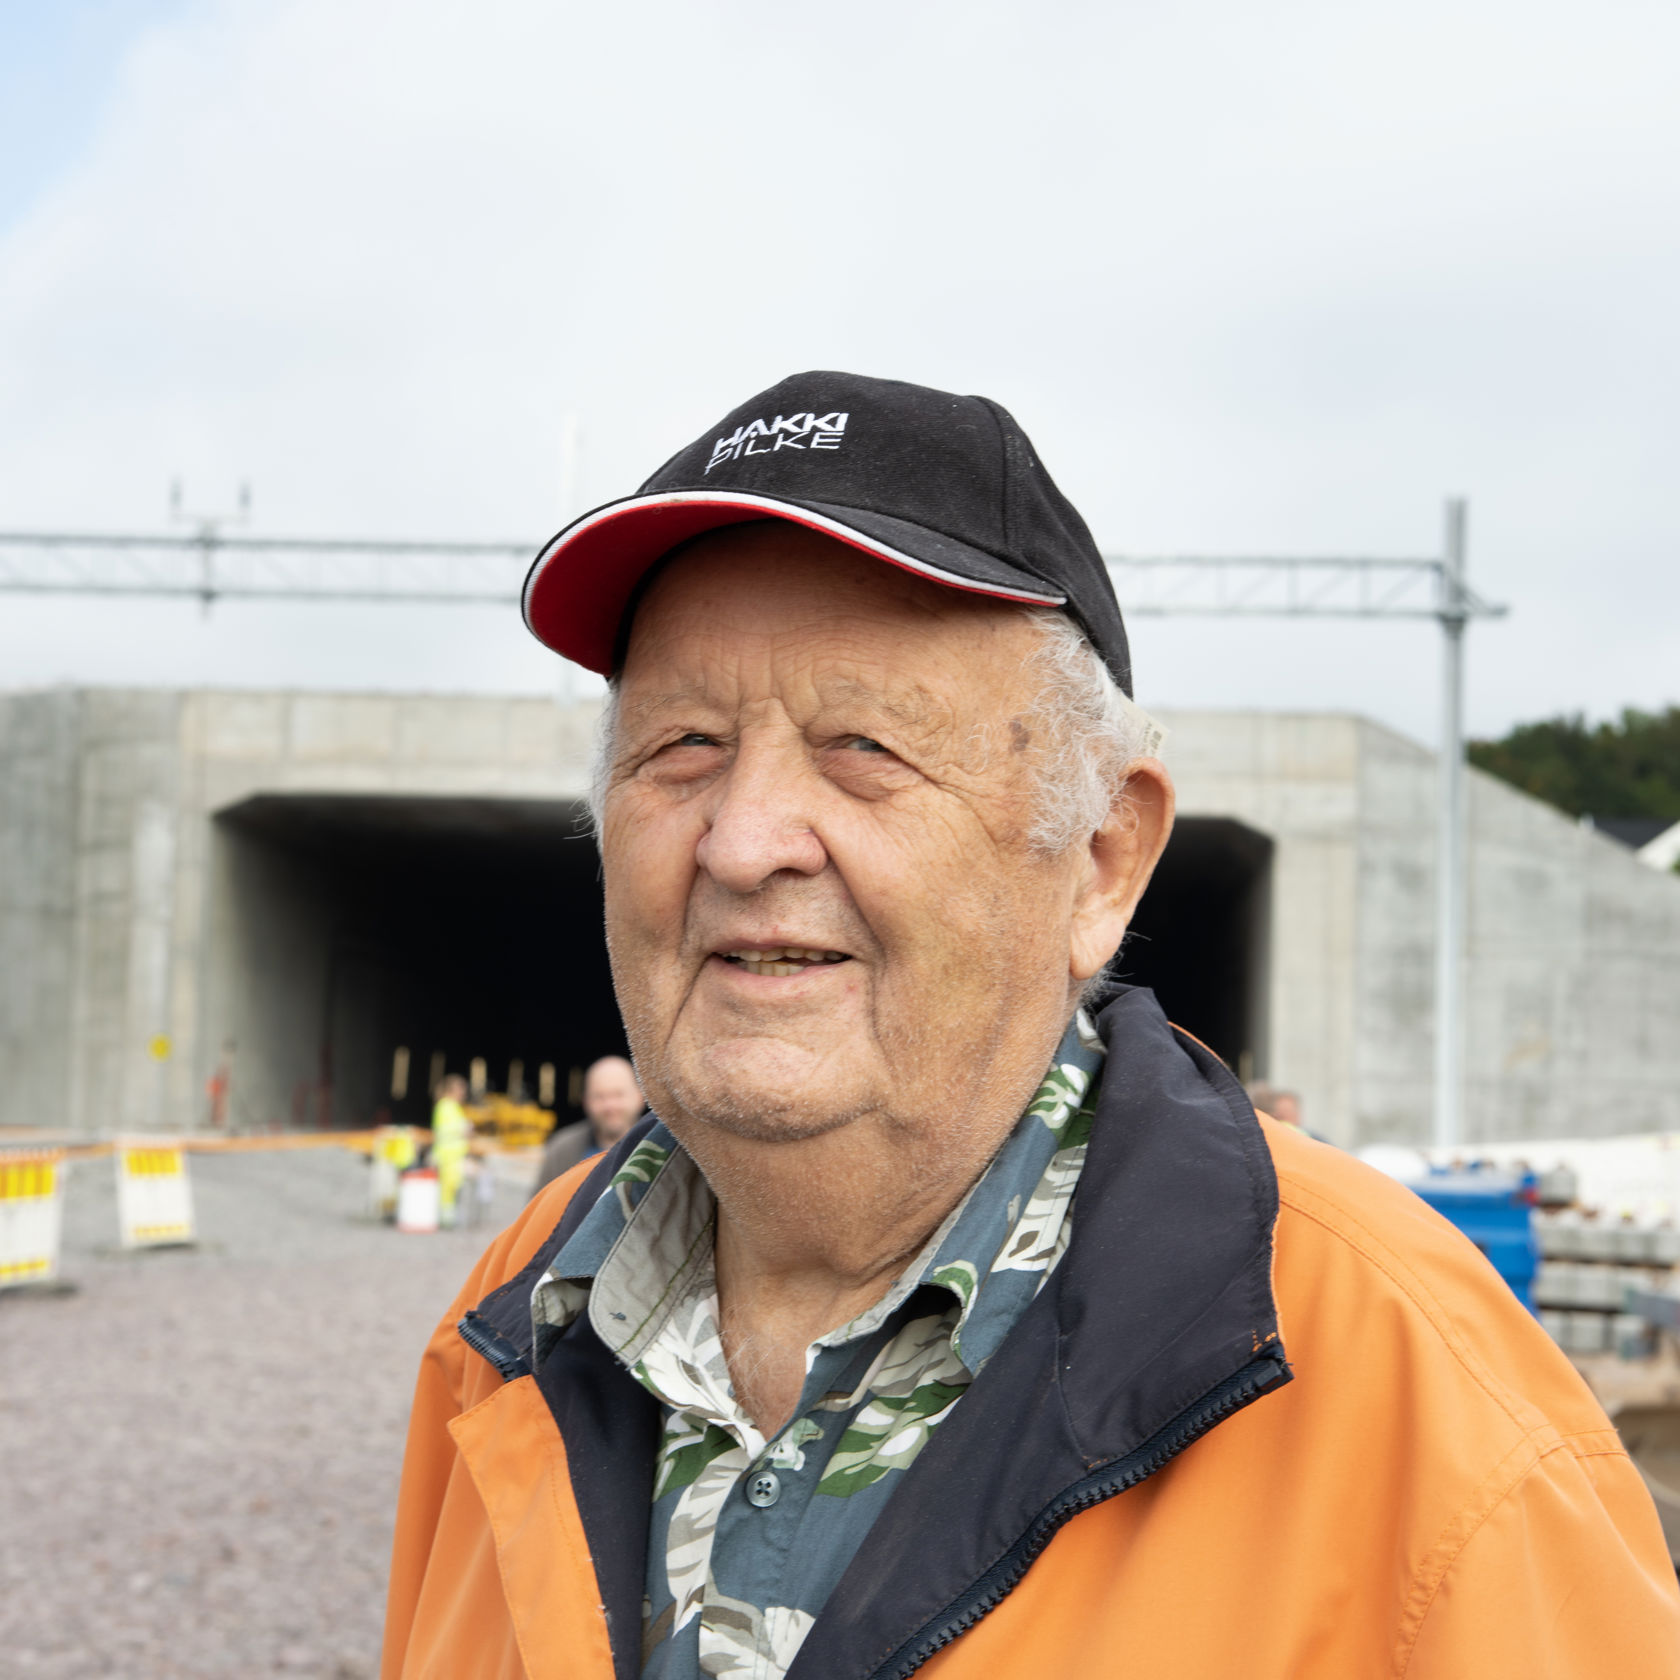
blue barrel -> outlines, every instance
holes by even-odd
[[[1533,1284],[1541,1254],[1534,1230],[1533,1211],[1538,1196],[1536,1175],[1498,1167],[1473,1165],[1431,1170],[1426,1177],[1411,1181],[1411,1189],[1460,1229],[1486,1256],[1527,1309],[1534,1311]]]

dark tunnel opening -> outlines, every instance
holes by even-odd
[[[1153,989],[1169,1019],[1202,1041],[1245,1081],[1266,1075],[1267,1008],[1266,985],[1272,841],[1247,825],[1228,818],[1180,817],[1110,973],[1116,978]]]
[[[277,1107],[287,1123],[361,1126],[384,1117],[422,1125],[428,1117],[432,1076],[439,1067],[464,1074],[482,1057],[490,1089],[506,1091],[515,1062],[531,1095],[544,1062],[553,1066],[559,1108],[575,1108],[579,1071],[599,1055],[626,1052],[604,945],[597,851],[572,801],[326,795],[261,795],[221,815],[217,827],[228,858],[223,906],[231,944],[245,954],[226,969],[227,982],[246,991],[231,1013],[238,1025],[235,1082],[268,1118]],[[398,1049],[408,1052],[406,1092],[392,1094]]]

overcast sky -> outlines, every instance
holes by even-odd
[[[560,439],[567,414],[581,426],[580,504],[615,497],[747,395],[800,367],[840,367],[993,396],[1015,412],[1105,548],[1122,552],[1429,553],[1438,547],[1442,496],[1471,497],[1471,579],[1512,616],[1471,632],[1469,715],[1482,734],[1527,717],[1680,701],[1680,475],[1674,466],[1680,353],[1680,10],[1669,0],[1411,0],[1410,5],[850,2],[847,6],[460,0],[0,0],[0,528],[161,530],[172,476],[210,510],[251,480],[260,533],[546,538],[564,515]],[[0,594],[0,686],[112,681],[545,691],[557,670],[508,611],[53,602]],[[1352,709],[1428,738],[1435,728],[1437,638],[1432,626],[1147,619],[1133,627],[1144,704]]]

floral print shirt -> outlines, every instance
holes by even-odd
[[[635,1149],[533,1292],[538,1357],[561,1329],[586,1310],[597,1333],[664,1408],[647,1563],[643,1642],[643,1680],[690,1680],[703,1674],[781,1680],[816,1617],[911,1463],[1007,1334],[1067,1248],[1070,1204],[1084,1161],[1102,1045],[1082,1013],[1070,1027],[1042,1084],[988,1169],[878,1304],[807,1348],[805,1388],[788,1424],[767,1440],[736,1402],[721,1344],[713,1258],[715,1199],[696,1165],[661,1123]]]

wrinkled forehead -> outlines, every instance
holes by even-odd
[[[771,698],[812,706],[867,704],[907,728],[923,729],[1012,700],[1038,633],[1014,605],[937,586],[813,534],[772,526],[719,534],[680,556],[661,573],[638,607],[620,677],[621,718],[627,721],[687,704],[731,705]]]

